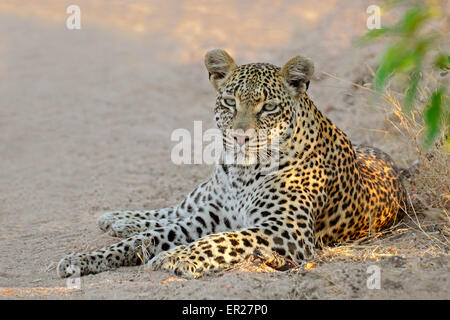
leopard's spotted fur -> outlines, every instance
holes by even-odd
[[[268,64],[252,64],[236,66],[233,60],[225,51],[217,49],[207,53],[205,60],[212,84],[217,89],[216,122],[220,130],[279,130],[279,168],[270,174],[261,174],[262,163],[236,164],[218,164],[211,178],[195,189],[177,206],[158,210],[106,213],[98,220],[100,228],[113,236],[126,238],[116,244],[85,254],[73,254],[62,259],[57,268],[59,276],[68,277],[73,271],[69,265],[79,266],[82,275],[100,272],[122,266],[139,265],[142,261],[137,252],[152,269],[169,270],[186,277],[197,277],[208,271],[220,270],[241,261],[258,249],[268,250],[300,262],[313,256],[315,247],[359,238],[393,225],[402,215],[407,196],[397,171],[390,157],[379,150],[368,147],[354,147],[346,135],[340,130],[317,109],[306,93],[313,70],[311,60],[301,57],[294,57],[281,68]]]

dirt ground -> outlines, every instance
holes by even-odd
[[[176,204],[190,191],[210,174],[212,167],[207,165],[174,165],[170,159],[171,149],[177,143],[171,140],[171,133],[178,128],[185,128],[192,132],[195,119],[203,121],[203,130],[213,127],[214,90],[210,85],[203,63],[203,55],[208,49],[219,47],[227,49],[238,63],[269,62],[279,65],[298,54],[311,57],[316,62],[316,71],[309,92],[316,105],[357,143],[369,143],[390,153],[400,166],[409,166],[414,160],[409,145],[390,131],[385,109],[380,103],[372,103],[368,90],[352,86],[351,81],[367,87],[381,46],[355,48],[352,41],[366,31],[367,7],[377,1],[331,0],[227,2],[213,4],[207,1],[76,1],[81,9],[81,30],[67,30],[66,25],[66,8],[71,1],[0,1],[0,299],[395,299],[449,299],[448,228],[445,223],[421,217],[408,217],[392,231],[367,243],[349,245],[320,251],[314,263],[284,273],[248,265],[216,275],[188,281],[162,272],[148,272],[144,266],[124,268],[81,278],[81,290],[68,289],[66,280],[57,278],[55,264],[68,253],[88,251],[113,243],[115,239],[101,233],[95,221],[105,211],[118,209],[131,210],[160,208]],[[368,289],[371,266],[379,267],[381,280],[380,289]],[[382,23],[393,17],[382,15]]]

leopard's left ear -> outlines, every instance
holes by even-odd
[[[308,89],[309,82],[314,72],[314,64],[311,59],[304,57],[300,56],[296,56],[288,61],[281,69],[281,74],[288,88],[291,89],[292,93],[296,96],[300,95]]]

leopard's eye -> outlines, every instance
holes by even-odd
[[[227,106],[233,107],[237,104],[236,103],[235,99],[228,98],[224,98],[226,99],[223,99],[224,104]]]
[[[263,107],[262,111],[272,112],[276,110],[277,108],[278,110],[278,106],[275,104],[266,103]]]

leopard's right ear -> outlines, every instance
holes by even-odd
[[[205,56],[205,64],[207,69],[209,73],[209,77],[210,81],[217,90],[236,67],[235,63],[231,56],[225,51],[221,49],[214,49],[207,52]]]

